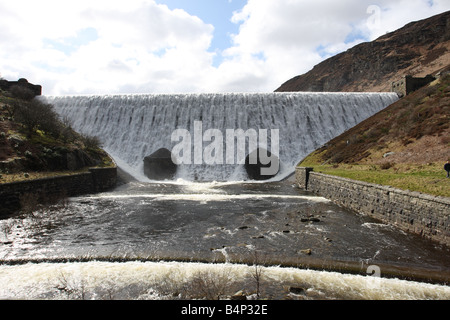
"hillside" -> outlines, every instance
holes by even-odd
[[[380,92],[391,91],[391,83],[406,75],[411,75],[417,77],[424,77],[429,74],[433,75],[450,65],[450,11],[423,20],[410,23],[398,30],[387,34],[374,41],[360,44],[342,53],[328,59],[319,64],[307,73],[291,79],[279,87],[276,91],[281,92],[297,91],[332,92],[365,92],[369,91]]]
[[[334,139],[302,161],[301,165],[314,167],[318,171],[364,181],[389,185],[405,189],[450,197],[450,179],[447,179],[443,167],[445,162],[450,159],[450,75],[447,75],[401,99],[387,108]]]
[[[0,183],[4,183],[22,180],[72,173],[85,170],[93,166],[108,166],[113,164],[111,159],[100,147],[99,142],[95,138],[81,135],[72,130],[69,124],[61,121],[53,110],[51,105],[44,104],[25,91],[19,88],[16,92],[0,91]]]

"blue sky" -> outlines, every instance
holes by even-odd
[[[272,92],[290,78],[306,72],[320,62],[361,42],[373,40],[408,23],[450,10],[450,0],[315,0],[127,0],[66,0],[16,0],[0,2],[0,76],[13,81],[23,77],[34,83],[42,84],[45,95],[140,93],[211,92]]]
[[[234,12],[243,8],[247,1],[245,0],[156,0],[157,3],[166,5],[171,9],[182,9],[189,13],[198,17],[205,22],[214,26],[214,36],[211,45],[211,51],[216,51],[220,52],[231,46],[231,34],[237,34],[240,26],[230,20]],[[213,63],[217,66],[220,62],[220,56]]]

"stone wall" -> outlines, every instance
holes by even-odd
[[[54,177],[9,183],[4,184],[0,184],[0,218],[5,217],[12,214],[21,208],[21,199],[30,195],[36,195],[39,202],[65,197],[70,197],[106,191],[115,187],[117,179],[117,167],[112,168],[91,168],[89,172],[71,175]]]
[[[296,179],[299,187],[329,199],[341,206],[367,215],[386,223],[392,224],[404,231],[414,233],[446,245],[450,246],[449,216],[450,210],[450,198],[432,196],[416,192],[406,191],[390,187],[357,181],[313,172],[311,168],[297,167],[296,172]]]
[[[90,168],[89,171],[91,175],[92,179],[92,191],[88,193],[95,193],[107,191],[113,189],[117,184],[117,167],[112,168]]]

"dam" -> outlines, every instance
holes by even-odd
[[[398,95],[388,93],[224,93],[220,94],[129,95],[40,97],[53,105],[60,116],[67,119],[79,133],[99,137],[104,148],[132,179],[111,191],[68,199],[64,204],[35,212],[29,216],[0,221],[0,298],[11,299],[218,299],[227,299],[240,290],[245,291],[248,298],[307,300],[340,299],[449,299],[449,249],[415,235],[407,234],[369,217],[346,210],[325,199],[298,189],[290,177],[299,161],[321,145],[396,101]],[[277,172],[265,181],[253,180],[241,159],[254,152],[253,148],[264,149],[279,160]],[[186,150],[192,161],[180,161],[170,179],[152,180],[145,173],[145,159],[156,153],[169,160],[171,152],[183,155]],[[224,143],[223,150],[215,141],[226,142],[227,130],[245,133],[245,150],[239,150],[237,139],[233,151],[227,150],[232,145]],[[174,132],[190,138],[182,152],[177,151],[178,139],[172,139]],[[199,294],[205,287],[217,289],[209,296]],[[260,146],[250,144],[251,137],[262,137]],[[195,161],[196,155],[203,160],[210,153],[215,161]],[[255,270],[260,270],[261,281],[255,282]],[[227,153],[237,157],[227,161]]]
[[[277,130],[279,141],[278,151],[273,153],[279,158],[279,169],[273,180],[280,180],[292,174],[297,163],[310,153],[330,140],[398,100],[396,93],[225,93],[221,94],[179,94],[82,96],[45,97],[46,101],[54,105],[55,109],[61,116],[69,120],[76,131],[84,134],[99,137],[105,150],[112,156],[120,167],[141,181],[149,181],[144,174],[144,158],[162,149],[171,150],[177,146],[172,140],[172,135],[177,130],[185,130],[193,136],[197,130],[196,123],[201,123],[201,136],[209,130],[219,131],[225,136],[227,130],[257,131],[266,130],[270,132]],[[179,166],[173,180],[200,181],[242,181],[251,180],[238,158],[231,162],[224,158],[215,165],[197,161]],[[268,138],[256,147],[271,149],[271,137],[270,133]],[[228,154],[238,154],[238,151],[223,150],[224,157]],[[246,156],[256,150],[248,148],[245,152]],[[200,140],[207,148],[209,143]],[[195,146],[193,142],[191,146],[194,154]]]

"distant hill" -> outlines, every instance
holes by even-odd
[[[279,87],[276,92],[302,91],[325,92],[364,92],[371,91],[376,92],[391,91],[391,83],[406,75],[411,75],[417,77],[424,77],[429,74],[434,74],[447,68],[450,64],[450,11],[423,20],[410,23],[398,30],[387,34],[371,42],[360,44],[342,53],[328,59],[317,65],[309,72],[289,80]]]

